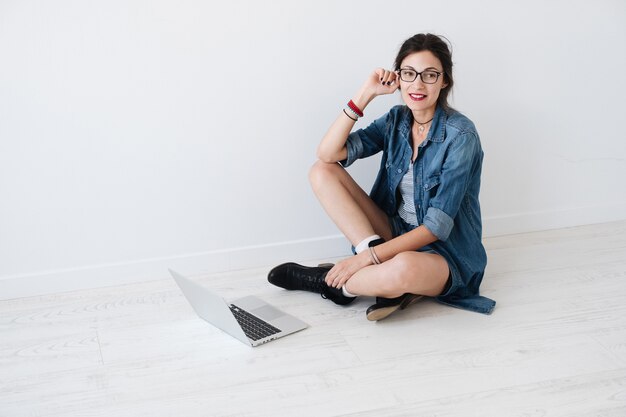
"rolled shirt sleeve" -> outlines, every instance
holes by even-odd
[[[348,137],[346,144],[347,152],[347,158],[340,163],[345,167],[348,167],[354,163],[354,162],[362,157],[363,151],[363,143],[358,133],[359,132],[352,132]]]
[[[440,209],[432,206],[427,209],[427,212],[423,222],[424,226],[441,241],[446,241],[454,225],[454,220],[450,216]]]

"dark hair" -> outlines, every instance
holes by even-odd
[[[440,36],[428,33],[424,34],[417,34],[406,40],[401,46],[394,63],[396,71],[400,69],[403,60],[409,55],[416,52],[429,51],[439,59],[443,67],[444,77],[443,81],[447,84],[446,88],[441,90],[437,103],[446,110],[451,109],[447,101],[448,96],[454,84],[452,73],[453,66],[451,52],[447,44]]]

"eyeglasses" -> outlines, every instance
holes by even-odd
[[[413,69],[400,69],[399,71],[400,79],[405,82],[412,82],[416,80],[419,75],[423,83],[429,84],[433,84],[437,82],[440,75],[444,73],[433,70],[427,70],[419,72]]]

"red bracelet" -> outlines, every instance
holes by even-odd
[[[356,106],[352,100],[351,99],[348,103],[348,107],[356,113],[359,117],[363,117],[363,112]]]

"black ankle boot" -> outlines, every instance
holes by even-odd
[[[302,290],[321,294],[322,298],[328,299],[340,305],[346,305],[352,302],[357,297],[346,297],[340,289],[329,287],[324,280],[325,276],[332,267],[332,265],[327,265],[315,267],[308,267],[293,263],[286,263],[273,268],[268,275],[268,281],[274,285],[289,290]]]
[[[399,297],[393,298],[376,297],[376,303],[368,308],[366,312],[367,319],[371,321],[376,321],[381,320],[387,317],[395,311],[404,309],[411,304],[422,298],[422,296],[407,293]]]

